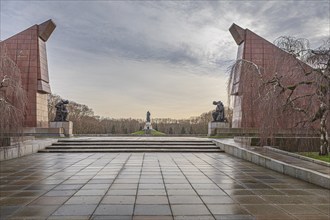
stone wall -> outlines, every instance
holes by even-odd
[[[48,111],[48,105],[47,94],[43,94],[38,92],[36,94],[37,99],[36,100],[36,108],[37,114],[36,112],[37,120],[37,127],[47,128],[49,126]]]
[[[46,48],[46,42],[52,33],[56,26],[51,20],[50,20],[38,25],[34,25],[27,29],[11,37],[0,42],[7,50],[8,55],[17,65],[20,70],[23,88],[26,92],[28,101],[27,104],[26,114],[24,125],[27,127],[48,127],[48,114],[44,113],[47,111],[47,101],[46,94],[51,93],[49,82]]]

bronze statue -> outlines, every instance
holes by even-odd
[[[150,122],[150,115],[151,115],[149,111],[147,111],[147,115],[146,120],[148,122]]]
[[[56,111],[56,115],[54,121],[67,121],[67,116],[69,112],[66,107],[66,103],[67,104],[70,102],[67,100],[61,100],[60,102],[55,105]]]
[[[222,102],[220,101],[216,102],[218,101],[213,101],[213,105],[216,105],[216,110],[213,112],[212,113],[213,121],[216,122],[226,122],[227,120],[225,118],[224,106]]]

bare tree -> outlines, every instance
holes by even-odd
[[[245,60],[239,60],[232,66],[231,70],[230,85],[234,85],[229,88],[231,93],[235,92],[235,78],[238,72],[241,73],[239,81],[244,82],[240,84],[240,91],[243,96],[242,104],[243,114],[258,114],[258,117],[251,117],[254,122],[249,121],[249,124],[257,124],[262,134],[268,137],[273,135],[277,132],[282,129],[294,128],[296,131],[304,129],[306,131],[318,131],[321,138],[319,155],[327,155],[329,151],[329,139],[328,135],[329,131],[330,73],[330,39],[320,47],[314,50],[310,50],[308,40],[304,39],[298,39],[286,36],[276,39],[274,43],[287,53],[275,53],[272,60],[262,67]],[[258,112],[252,112],[257,110],[258,108]]]
[[[280,88],[283,92],[288,91],[286,99],[285,107],[290,107],[296,111],[300,112],[305,116],[304,120],[297,122],[303,124],[310,124],[319,121],[320,143],[320,148],[319,155],[328,155],[329,151],[329,141],[328,132],[329,126],[330,94],[330,38],[321,46],[318,48],[313,50],[309,48],[309,42],[305,39],[296,39],[292,37],[280,37],[275,42],[280,48],[288,52],[292,55],[308,63],[314,68],[308,69],[301,67],[301,74],[303,75],[298,82],[290,85],[283,84],[281,78],[274,76],[273,80],[269,81],[270,84],[275,85]],[[307,86],[311,89],[304,93],[299,93],[299,89]],[[302,103],[308,99],[310,108],[304,109]]]
[[[22,87],[20,71],[15,62],[7,55],[7,51],[4,44],[0,44],[0,146],[7,145],[4,140],[8,139],[11,136],[18,137],[22,132],[23,125],[24,121],[24,117],[26,106],[26,102],[27,100],[25,91]]]

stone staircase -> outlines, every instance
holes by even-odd
[[[111,139],[94,138],[90,139],[61,139],[49,146],[42,150],[37,151],[43,153],[80,153],[84,152],[88,153],[111,152],[222,152],[212,141],[207,139],[189,140],[181,140],[168,138],[159,140],[155,139],[117,139],[119,140]]]

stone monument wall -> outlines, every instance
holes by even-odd
[[[248,29],[244,29],[233,23],[229,30],[235,41],[238,46],[237,60],[243,59],[255,63],[259,67],[262,74],[266,78],[272,77],[275,72],[282,74],[289,74],[293,76],[301,74],[302,68],[306,70],[311,70],[311,67],[295,58],[289,54],[255,33]],[[244,77],[246,77],[243,73],[244,70],[239,69],[233,77],[231,94],[233,98],[233,115],[232,128],[259,128],[262,122],[259,113],[260,107],[258,101],[254,100],[244,99],[245,96],[258,97],[258,87],[253,88],[250,94],[243,94],[242,89],[245,82]],[[289,119],[286,118],[278,121],[281,123],[281,127],[286,128]],[[292,77],[289,82],[293,83],[299,78]],[[300,94],[306,93],[309,91],[304,88],[306,90],[299,90]],[[255,81],[260,80],[257,74],[255,76]],[[298,65],[301,69],[297,68]],[[297,115],[292,117],[298,117]]]
[[[27,109],[24,126],[27,127],[48,127],[48,113],[47,94],[51,93],[49,82],[46,48],[46,42],[56,27],[52,20],[50,20],[38,25],[34,25],[27,29],[5,40],[0,42],[2,44],[4,44],[8,51],[8,55],[18,66],[20,70],[22,79],[22,85],[27,94],[28,101],[27,105]]]

